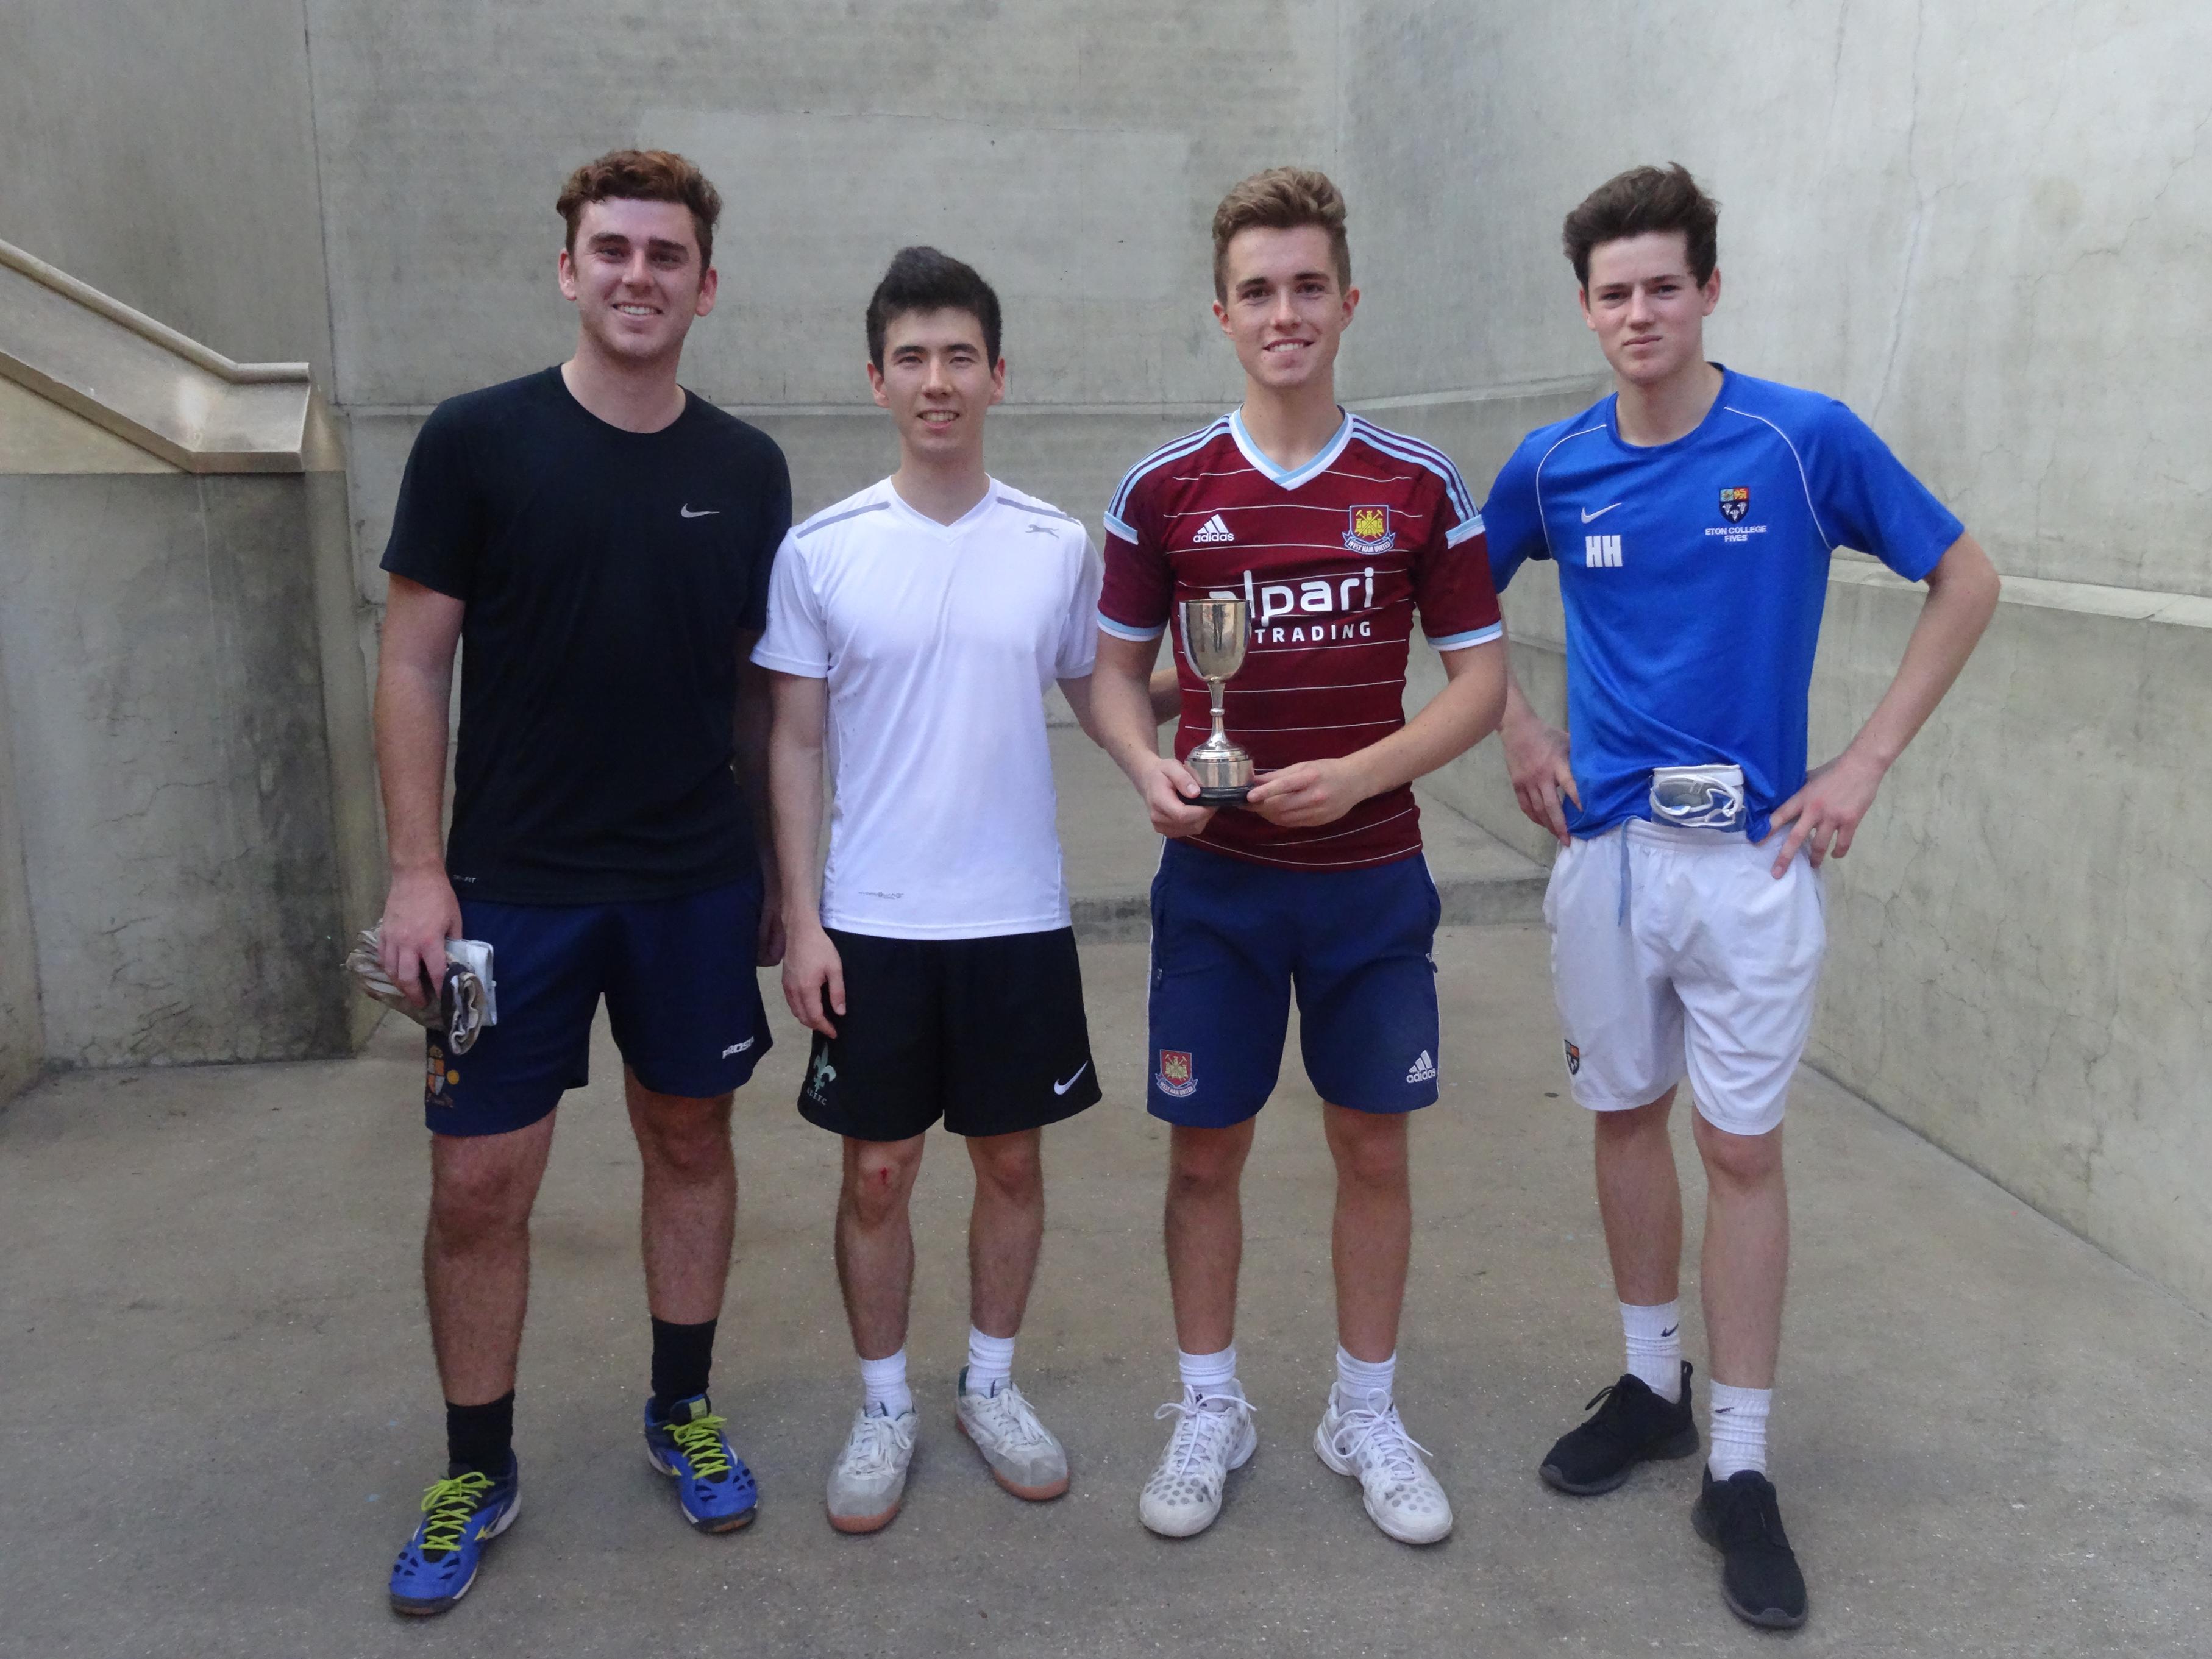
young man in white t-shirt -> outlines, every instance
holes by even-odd
[[[799,1104],[805,1117],[843,1136],[843,1177],[835,1228],[837,1267],[865,1395],[828,1481],[828,1516],[840,1531],[874,1532],[896,1515],[920,1425],[904,1372],[913,1249],[908,1207],[929,1127],[939,1120],[966,1139],[976,1179],[969,1231],[971,1313],[969,1360],[955,1391],[958,1422],[1003,1486],[1024,1499],[1052,1499],[1067,1489],[1066,1455],[1010,1378],[1014,1346],[1043,1238],[1042,1128],[1098,1101],[1059,846],[1042,693],[1055,678],[1087,729],[1100,564],[1077,520],[991,479],[982,459],[984,413],[1005,392],[998,298],[973,269],[929,247],[896,254],[866,313],[872,389],[897,424],[902,457],[896,474],[800,524],[779,550],[757,662],[774,676],[770,785],[776,842],[787,866],[785,997],[816,1036]],[[828,863],[819,890],[808,878],[819,844],[825,738],[836,787]]]

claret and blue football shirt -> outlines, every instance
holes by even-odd
[[[1725,371],[1720,393],[1698,428],[1671,444],[1636,447],[1620,438],[1615,396],[1527,436],[1499,474],[1481,511],[1494,585],[1501,592],[1528,558],[1556,561],[1565,616],[1571,763],[1583,807],[1565,802],[1573,834],[1592,837],[1627,818],[1648,818],[1650,772],[1666,765],[1734,763],[1745,772],[1751,839],[1765,836],[1772,811],[1802,785],[1807,771],[1808,696],[1832,550],[1844,545],[1872,554],[1905,579],[1921,580],[1963,532],[1963,526],[1848,408],[1829,397]]]

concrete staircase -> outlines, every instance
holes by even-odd
[[[1082,940],[1103,942],[1146,939],[1149,931],[1149,886],[1159,857],[1160,840],[1150,829],[1139,802],[1115,764],[1073,725],[1054,723],[1050,732],[1059,802],[1059,830],[1070,884],[1074,927]],[[1427,859],[1442,900],[1445,925],[1539,921],[1547,873],[1543,867],[1487,834],[1453,808],[1418,789]]]

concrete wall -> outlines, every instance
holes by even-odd
[[[2201,1073],[2212,922],[2201,872],[2212,635],[2203,625],[2212,571],[2203,517],[2212,457],[2201,435],[2202,355],[2168,340],[2212,231],[2212,167],[2200,149],[2212,88],[2198,9],[2176,4],[2004,13],[1890,3],[1638,7],[1497,9],[1370,0],[1346,35],[1346,169],[1370,291],[1421,290],[1419,305],[1364,312],[1360,387],[1397,393],[1398,422],[1451,448],[1482,489],[1513,434],[1585,401],[1568,383],[1603,370],[1557,248],[1560,217],[1591,185],[1636,161],[1683,160],[1722,201],[1723,302],[1708,331],[1712,355],[1752,372],[1822,388],[1850,401],[1967,520],[2012,583],[1981,655],[1887,785],[1850,858],[1830,866],[1832,954],[1813,1054],[1831,1073],[2055,1217],[2212,1310],[2212,1224],[2200,1197],[2212,1170],[2212,1088]],[[1838,560],[1814,692],[1813,751],[1824,757],[1848,741],[1893,674],[1919,598],[1850,556]],[[1532,567],[1507,599],[1518,673],[1539,711],[1563,720],[1565,662],[1555,579]],[[1438,780],[1445,796],[1534,857],[1549,844],[1516,810],[1494,744]]]
[[[11,0],[0,9],[0,154],[14,159],[0,173],[0,237],[238,361],[311,361],[325,377],[331,356],[302,0],[222,0],[222,4],[160,5],[147,0]]]
[[[5,699],[0,696],[0,1106],[37,1077],[45,1062],[45,1041],[37,973],[36,948],[18,814]],[[0,684],[4,684],[4,664],[0,664]]]

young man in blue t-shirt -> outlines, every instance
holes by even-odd
[[[1789,1236],[1780,1131],[1788,1087],[1809,1032],[1825,932],[1819,865],[1846,852],[1886,774],[1956,678],[1994,610],[1999,580],[1978,543],[1850,410],[1826,397],[1735,374],[1704,358],[1701,323],[1719,302],[1716,206],[1678,166],[1635,168],[1602,185],[1565,221],[1583,315],[1615,374],[1615,391],[1580,415],[1530,434],[1500,473],[1481,512],[1498,590],[1532,557],[1556,560],[1566,622],[1569,732],[1548,727],[1510,681],[1503,743],[1522,810],[1561,842],[1545,905],[1571,1089],[1595,1115],[1595,1181],[1626,1340],[1627,1369],[1592,1418],[1556,1443],[1540,1468],[1549,1485],[1578,1496],[1613,1490],[1644,1459],[1686,1456],[1698,1448],[1677,1308],[1682,1206],[1667,1123],[1678,1084],[1688,1077],[1709,1194],[1701,1282],[1712,1373],[1711,1453],[1692,1522],[1723,1553],[1723,1593],[1734,1612],[1762,1626],[1802,1625],[1808,1598],[1765,1471],[1765,1431],[1779,1340]],[[1807,770],[1808,694],[1832,552],[1859,548],[1930,591],[1893,681],[1842,754]]]

